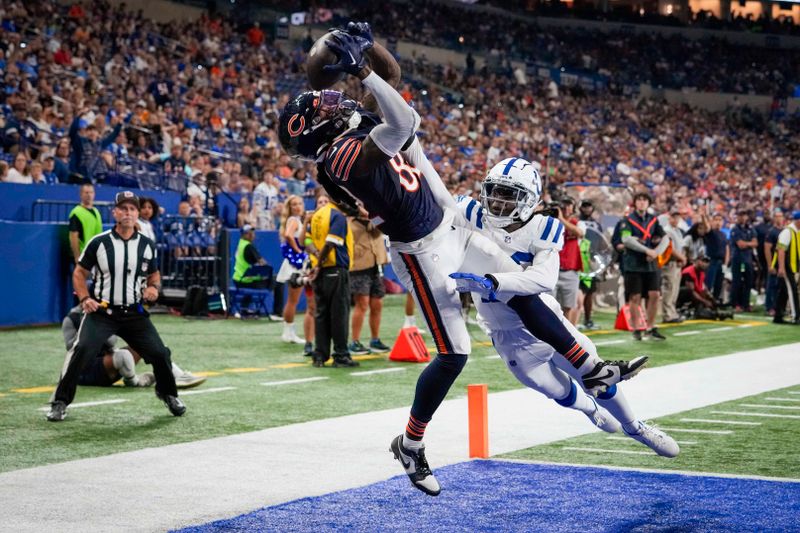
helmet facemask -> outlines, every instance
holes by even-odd
[[[486,220],[493,226],[500,228],[504,228],[514,223],[528,221],[538,200],[532,193],[522,186],[511,183],[498,183],[487,178],[482,184],[480,200],[485,213]]]

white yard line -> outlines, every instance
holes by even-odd
[[[723,326],[725,327],[710,328],[712,329],[703,330],[706,332],[717,332],[728,331],[733,329],[733,326]]]
[[[800,399],[792,398],[767,397],[766,398],[762,398],[766,401],[771,401],[790,402],[800,402]]]
[[[691,331],[687,331],[674,333],[673,336],[686,336],[697,335],[701,333],[701,331],[695,330]]]
[[[623,441],[630,442],[635,442],[630,437],[616,436],[609,436],[605,440]],[[676,440],[677,443],[681,445],[696,445],[698,441]]]
[[[193,395],[201,394],[212,393],[227,391],[236,389],[236,387],[216,387],[218,388],[199,389],[191,390],[179,393],[180,396]]]
[[[261,385],[268,386],[275,386],[293,384],[312,382],[330,379],[327,377],[320,376],[318,377],[304,378],[280,381],[268,382],[262,382]]]
[[[501,359],[501,356],[498,354],[493,355],[485,356],[485,359]]]
[[[763,424],[760,422],[736,421],[727,420],[711,419],[684,418],[681,418],[680,421],[683,422],[709,423],[718,424],[732,425],[753,426],[758,426]]]
[[[111,399],[113,400],[93,401],[87,402],[73,403],[68,406],[68,410],[76,408],[90,407],[102,405],[106,405],[123,403],[129,401],[126,399]],[[49,411],[51,406],[46,406],[38,409],[40,411]]]
[[[162,530],[203,523],[298,499],[358,487],[403,475],[402,467],[388,453],[389,440],[403,430],[408,418],[408,404],[396,408],[272,428],[254,432],[152,448],[2,473],[0,477],[0,501],[4,502],[0,520],[1,531],[109,531],[108,510],[113,509],[115,529],[135,531]],[[800,343],[647,369],[622,387],[639,418],[649,419],[713,405],[800,384],[800,365],[795,364]],[[527,388],[489,394],[490,453],[496,455],[598,431],[590,426],[581,413],[557,407],[553,402]],[[468,460],[467,398],[444,401],[426,432],[427,457],[435,468]],[[358,455],[358,469],[319,451],[341,449],[353,451]],[[202,416],[201,407],[187,398],[187,417]],[[77,425],[87,423],[76,416],[68,427],[56,426],[58,431],[75,430]],[[131,494],[147,494],[131,505]],[[764,372],[763,368],[780,368],[781,372]],[[169,419],[170,424],[181,424],[183,419]]]
[[[560,448],[564,450],[577,451],[589,452],[594,453],[606,453],[632,455],[653,455],[653,452],[645,451],[622,450],[618,449],[608,449],[589,447],[577,447],[567,446]]]
[[[800,406],[771,405],[767,404],[739,404],[739,407],[762,408],[778,409],[787,410],[800,410]]]
[[[788,394],[799,395],[800,395],[800,391],[787,391]]]
[[[687,428],[660,427],[660,429],[668,432],[685,433],[707,434],[724,435],[728,435],[733,433],[733,430],[710,430]]]
[[[595,346],[605,346],[623,344],[629,341],[625,340],[610,340],[608,341],[604,341],[594,342]]]
[[[381,369],[369,371],[353,372],[350,373],[351,376],[365,376],[369,375],[396,372],[401,372],[405,371],[405,368],[399,367],[395,367],[391,368]]]
[[[720,411],[711,411],[712,414],[717,414],[737,416],[765,417],[770,418],[795,419],[800,419],[800,415],[787,415],[768,413],[744,412]]]

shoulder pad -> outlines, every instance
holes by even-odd
[[[478,229],[483,229],[484,225],[483,216],[483,208],[478,201],[468,196],[458,195],[456,198],[456,204],[459,211],[470,224]]]
[[[344,182],[348,180],[350,176],[350,172],[361,150],[363,140],[357,137],[350,136],[335,141],[326,153],[324,165],[326,172],[334,182]]]
[[[560,221],[552,217],[540,215],[534,215],[533,219],[525,226],[530,228],[532,247],[537,250],[553,249],[559,251],[563,248],[564,238],[564,226]]]

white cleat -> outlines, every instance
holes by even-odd
[[[153,373],[149,372],[138,374],[132,378],[123,378],[123,382],[126,387],[149,387],[155,384],[155,378]]]
[[[647,446],[660,456],[664,457],[673,458],[679,455],[680,451],[679,446],[675,440],[664,432],[652,425],[647,424],[642,421],[637,421],[638,427],[636,433],[623,432],[629,437]]]
[[[595,405],[595,411],[592,413],[585,413],[586,415],[594,425],[605,432],[611,433],[615,433],[621,430],[621,424],[604,408],[598,405],[592,397],[592,400]]]
[[[181,374],[176,376],[175,375],[176,387],[179,389],[185,389],[195,387],[205,382],[207,378],[203,376],[196,376],[190,372],[186,371]]]
[[[391,442],[390,449],[396,459],[401,463],[413,486],[425,493],[432,496],[437,496],[441,491],[441,487],[429,468],[427,461],[425,457],[424,446],[417,451],[411,450],[404,447],[402,443],[403,439],[402,433]]]

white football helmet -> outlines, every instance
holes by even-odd
[[[487,222],[496,227],[503,228],[515,222],[527,221],[533,214],[535,207],[539,204],[542,191],[542,184],[537,165],[521,158],[506,158],[497,164],[490,170],[481,187],[481,204],[484,210]]]

